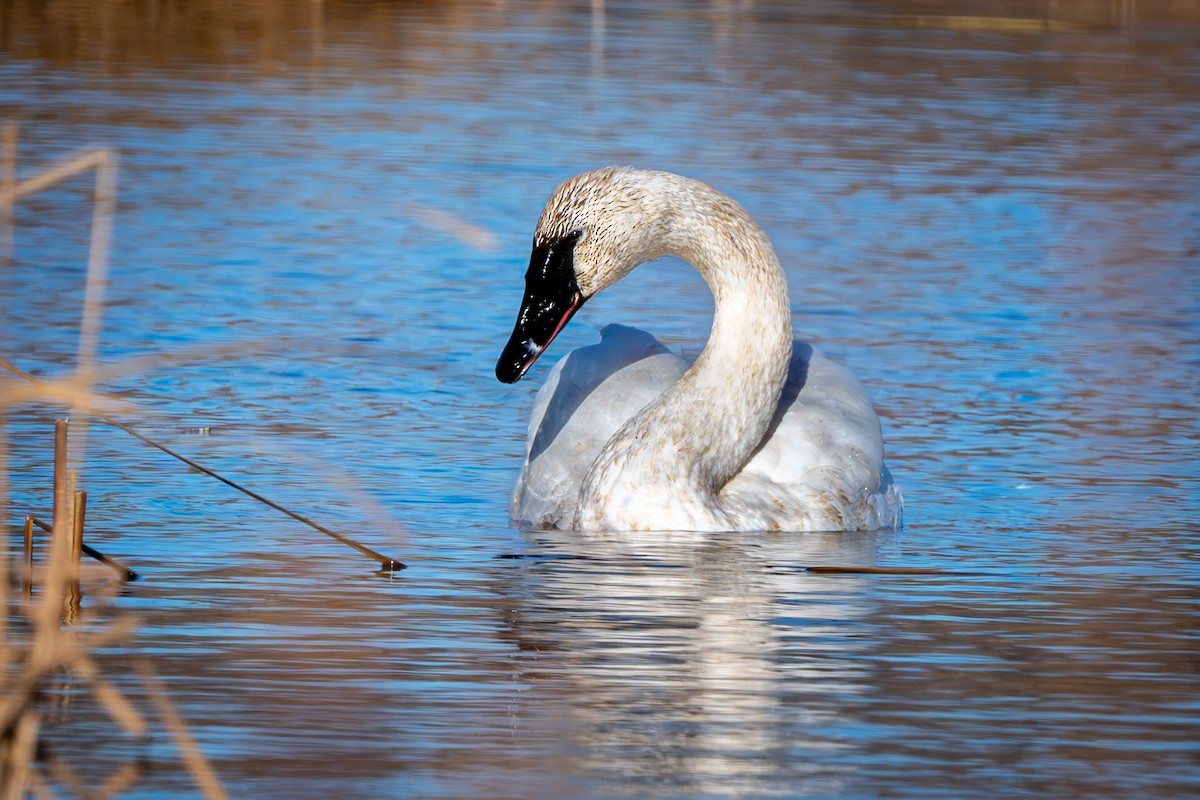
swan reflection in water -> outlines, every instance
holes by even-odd
[[[848,721],[840,718],[850,699],[866,690],[870,669],[858,658],[875,636],[864,575],[821,576],[805,573],[802,566],[815,563],[872,564],[886,533],[711,534],[678,532],[601,533],[548,531],[528,533],[530,542],[508,628],[528,666],[516,676],[531,713],[548,701],[561,710],[561,731],[579,774],[608,788],[671,788],[692,793],[768,794],[803,776],[806,788],[835,792],[849,776],[856,745],[842,733]]]

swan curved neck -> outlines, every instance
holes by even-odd
[[[640,497],[627,507],[666,505],[674,508],[711,507],[712,520],[680,520],[680,527],[724,529],[718,496],[723,486],[743,468],[765,436],[776,411],[792,355],[792,331],[786,278],[767,237],[740,206],[727,197],[698,182],[686,181],[681,190],[669,194],[673,201],[659,210],[667,224],[660,254],[676,255],[692,264],[704,277],[714,296],[714,315],[710,338],[703,352],[681,379],[619,430],[605,447],[585,481],[577,521],[582,526],[605,526],[606,521],[589,517],[608,498],[635,491]],[[637,519],[607,520],[607,526],[636,528]]]
[[[673,410],[682,429],[694,432],[690,437],[696,445],[705,440],[697,453],[699,477],[716,492],[741,470],[765,435],[778,404],[792,355],[792,331],[788,290],[785,275],[768,238],[742,208],[719,194],[719,213],[680,219],[688,227],[686,243],[674,253],[690,262],[703,276],[714,296],[713,324],[707,346],[682,380],[665,394],[673,396]],[[695,435],[698,424],[705,436]]]

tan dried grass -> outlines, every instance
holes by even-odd
[[[82,548],[83,496],[73,492],[75,481],[66,470],[66,425],[64,420],[56,427],[55,510],[48,561],[36,585],[25,598],[12,597],[7,543],[0,550],[0,800],[19,800],[29,794],[54,798],[56,788],[80,797],[111,797],[135,785],[142,768],[134,762],[117,764],[100,787],[89,787],[78,776],[69,759],[58,756],[42,739],[43,700],[49,680],[68,674],[85,687],[119,732],[134,738],[147,736],[149,719],[99,668],[94,654],[115,645],[131,646],[137,624],[129,614],[105,623],[84,624],[79,615],[79,553]],[[0,412],[16,403],[35,401],[64,404],[81,414],[93,406],[94,361],[107,275],[107,257],[115,211],[117,154],[104,147],[76,154],[21,182],[15,178],[17,126],[7,122],[0,133],[0,265],[10,268],[14,202],[90,170],[96,173],[91,237],[77,367],[72,378],[20,387],[11,384],[0,387]],[[136,662],[162,725],[172,733],[187,765],[206,798],[223,798],[227,796],[145,658]],[[8,520],[7,477],[7,431],[0,413],[0,520]],[[39,743],[49,755],[38,761]]]

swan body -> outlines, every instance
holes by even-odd
[[[588,530],[861,530],[900,525],[902,500],[884,463],[880,424],[863,388],[849,372],[793,338],[786,278],[766,236],[737,203],[702,183],[666,172],[609,167],[575,176],[556,189],[538,223],[522,306],[512,336],[497,365],[497,377],[510,384],[520,378],[588,297],[612,285],[639,264],[670,253],[695,265],[715,294],[713,328],[707,346],[694,361],[681,357],[641,330],[619,326],[605,327],[599,344],[571,352],[556,365],[534,401],[524,462],[509,508],[514,521],[531,527]]]

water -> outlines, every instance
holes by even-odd
[[[227,788],[236,797],[422,796],[1186,797],[1200,792],[1196,374],[1200,359],[1200,30],[1194,13],[1155,3],[1071,8],[1052,31],[910,16],[888,4],[722,6],[605,4],[601,7],[312,5],[260,2],[195,20],[170,7],[150,13],[12,3],[0,28],[0,116],[19,119],[21,173],[92,143],[121,151],[120,204],[100,349],[122,419],[214,469],[411,566],[393,577],[376,573],[370,560],[99,423],[87,431],[90,542],[145,575],[114,601],[84,600],[94,616],[133,611],[141,620],[136,644],[104,652],[102,666],[136,700],[144,693],[128,669],[130,651],[148,654]],[[589,304],[524,383],[505,388],[491,374],[517,308],[533,222],[560,179],[605,163],[632,163],[695,175],[740,199],[770,235],[790,274],[797,331],[855,370],[876,399],[907,513],[903,531],[844,535],[604,536],[514,531],[505,515],[532,394],[553,361],[612,321],[642,326],[672,344],[695,345],[707,335],[711,301],[697,276],[677,261],[653,265]],[[82,178],[17,206],[12,268],[2,281],[4,357],[42,375],[69,369],[78,343],[91,180]],[[128,796],[153,798],[197,793],[166,734],[126,743],[82,690],[48,724],[48,739],[94,783],[126,757],[154,764]],[[48,510],[50,422],[61,410],[23,404],[8,410],[10,517]],[[941,575],[854,575],[805,572],[819,563],[944,569]]]

